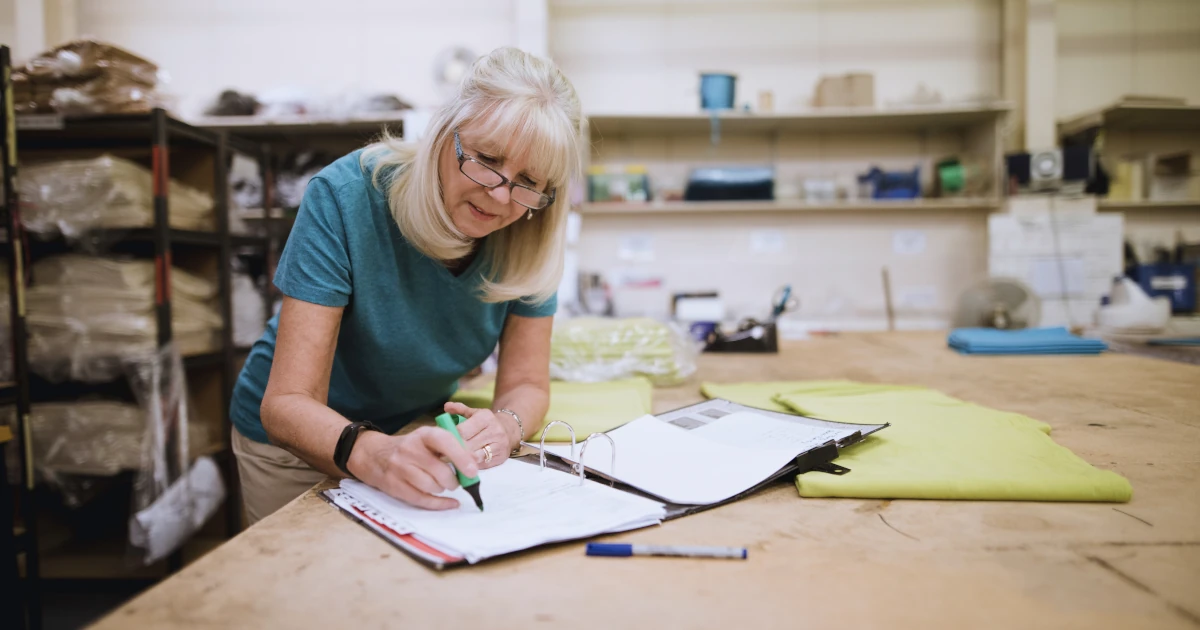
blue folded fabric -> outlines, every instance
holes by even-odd
[[[1107,344],[1097,339],[1087,339],[1073,335],[1065,327],[1050,327],[1018,330],[1000,330],[988,328],[962,328],[953,330],[948,338],[948,345],[962,354],[1005,355],[1080,354],[1099,354],[1107,349]]]

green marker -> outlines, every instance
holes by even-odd
[[[444,413],[436,417],[435,421],[438,426],[450,432],[465,449],[465,444],[456,427],[467,419],[463,415]],[[480,511],[484,510],[479,488],[480,481],[478,477],[469,477],[455,468],[456,475],[463,488],[471,495]]]

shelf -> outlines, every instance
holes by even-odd
[[[265,248],[268,244],[268,239],[264,237],[241,235],[234,235],[230,237],[231,239],[231,247],[248,247]]]
[[[1098,110],[1088,112],[1060,122],[1058,126],[1060,136],[1071,136],[1100,126],[1106,129],[1175,131],[1192,130],[1200,130],[1200,105],[1181,105],[1117,104]]]
[[[140,114],[122,114],[76,117],[66,117],[56,114],[19,115],[15,117],[18,150],[39,149],[88,148],[110,148],[117,144],[151,146],[154,113]],[[219,134],[190,125],[178,119],[166,116],[166,124],[169,144],[215,147],[219,144]]]
[[[224,354],[218,351],[201,354],[185,356],[182,359],[185,368],[199,368],[217,366],[222,365],[224,360]]]
[[[603,214],[681,214],[727,212],[874,212],[953,211],[983,211],[998,210],[1001,201],[994,199],[921,199],[917,200],[894,200],[827,202],[809,202],[802,200],[760,201],[686,201],[664,202],[604,202],[583,204],[579,210],[582,214],[594,215]]]
[[[1121,211],[1125,212],[1132,211],[1168,210],[1193,210],[1200,211],[1200,200],[1174,201],[1125,201],[1100,199],[1098,203],[1098,209],[1102,211]]]
[[[194,245],[215,247],[221,245],[221,235],[216,232],[170,229],[169,238],[172,244]],[[138,228],[131,230],[103,230],[101,234],[110,234],[118,240],[144,242],[154,241],[154,228]]]
[[[111,246],[134,243],[142,244],[155,242],[154,228],[106,228],[88,231],[81,239],[95,245]],[[172,245],[187,245],[211,247],[219,247],[221,243],[220,233],[205,231],[171,229],[168,234]],[[58,235],[49,235],[27,232],[32,246],[45,245],[63,245],[71,248],[74,243],[68,243],[65,237]],[[3,242],[7,242],[7,233],[3,237]]]
[[[298,136],[360,136],[377,134],[386,126],[393,134],[398,135],[402,132],[404,112],[375,114],[371,116],[338,118],[295,116],[265,118],[257,116],[209,116],[192,118],[190,122],[197,127],[211,131],[226,131],[235,136],[249,140],[266,141]]]
[[[104,583],[111,580],[145,580],[147,586],[169,576],[165,560],[161,560],[150,566],[131,565],[128,556],[127,541],[123,539],[108,538],[91,541],[73,541],[60,548],[41,551],[41,578],[51,580],[91,580],[90,589],[104,589]],[[184,542],[181,550],[185,566],[197,560],[226,542],[224,538],[202,535],[192,537]]]
[[[1009,111],[1010,105],[1003,103],[937,107],[883,109],[867,108],[845,108],[813,110],[791,114],[742,114],[734,112],[724,112],[719,115],[721,133],[759,133],[853,131],[923,131],[960,128],[993,123]],[[709,133],[712,118],[708,113],[686,114],[606,115],[600,114],[588,116],[591,135],[596,136],[631,134],[658,134]]]

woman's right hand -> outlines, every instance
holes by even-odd
[[[443,458],[451,463],[466,476],[478,476],[478,466],[466,449],[447,431],[434,427],[421,427],[406,435],[392,436],[377,432],[365,432],[359,436],[346,466],[361,481],[411,505],[432,510],[449,510],[459,508],[459,502],[452,498],[436,496],[444,491],[456,488],[460,485],[454,472]]]

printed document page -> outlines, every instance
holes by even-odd
[[[341,488],[388,517],[392,523],[434,546],[474,563],[482,559],[544,544],[639,528],[660,523],[665,514],[662,504],[588,480],[581,486],[579,476],[519,461],[508,461],[497,467],[480,471],[480,489],[485,511],[480,512],[469,495],[461,487],[444,494],[458,500],[461,504],[457,510],[435,511],[413,507],[363,483],[352,480],[342,480]]]
[[[751,488],[774,475],[802,451],[792,446],[781,448],[749,448],[750,444],[736,445],[696,435],[700,430],[686,430],[648,415],[607,433],[616,444],[615,472],[612,465],[612,449],[608,441],[600,438],[593,439],[583,454],[588,468],[672,503],[695,505],[705,505],[725,500]],[[574,463],[582,452],[581,446],[576,446],[574,457],[570,444],[547,445],[546,450]]]

